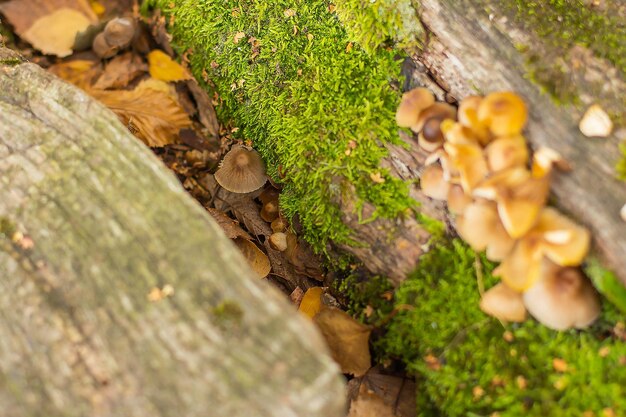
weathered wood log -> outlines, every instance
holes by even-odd
[[[154,156],[129,133],[115,115],[82,92],[5,49],[0,49],[0,282],[3,288],[0,298],[0,414],[8,416],[253,416],[343,416],[344,393],[340,376],[317,332],[270,286],[256,280],[239,253],[199,205],[193,201]]]
[[[425,85],[433,89],[440,100],[453,98],[459,100],[467,96],[501,90],[514,90],[526,99],[530,112],[527,135],[531,147],[547,146],[556,150],[573,166],[572,172],[554,174],[552,191],[557,206],[590,229],[593,236],[594,250],[609,268],[615,271],[626,286],[626,223],[619,218],[620,209],[626,202],[626,184],[616,178],[615,165],[622,155],[618,148],[620,139],[617,134],[605,139],[592,139],[584,137],[578,128],[578,122],[587,106],[598,101],[612,114],[619,127],[626,119],[626,85],[623,72],[614,63],[596,56],[590,50],[572,42],[564,48],[541,38],[533,29],[525,26],[511,17],[511,2],[503,1],[482,2],[446,0],[422,0],[416,14],[428,31],[424,49],[414,54],[403,72],[407,77],[406,89],[419,85]],[[364,247],[341,247],[359,258],[374,272],[388,274],[397,284],[414,265],[424,242],[423,234],[410,219],[400,223],[382,219],[363,225],[347,215],[345,219],[354,230],[357,241],[365,243]],[[404,136],[405,141],[413,145],[410,150],[388,145],[390,156],[384,163],[396,176],[407,180],[419,177],[425,156],[411,139]],[[410,193],[422,206],[424,213],[437,219],[446,219],[443,205],[431,202],[415,188]],[[553,97],[545,92],[545,83],[565,83],[566,97]],[[556,34],[567,30],[571,20],[564,19],[552,23]],[[543,84],[532,80],[529,67],[532,58],[534,71],[542,70]],[[624,7],[606,1],[606,7],[621,7],[616,13],[626,13]],[[557,57],[562,58],[558,63],[558,71],[548,72]],[[572,2],[571,8],[583,6]]]

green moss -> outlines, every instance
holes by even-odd
[[[382,48],[368,53],[357,45],[346,51],[350,38],[325,0],[281,0],[269,3],[262,0],[232,1],[150,0],[147,4],[162,8],[165,14],[173,17],[174,25],[169,28],[180,51],[192,48],[191,67],[200,80],[205,74],[223,100],[219,110],[222,120],[232,119],[239,128],[240,138],[251,139],[267,161],[269,175],[279,181],[278,168],[284,173],[281,206],[288,216],[298,214],[306,237],[316,249],[323,250],[327,241],[350,242],[350,231],[341,222],[339,209],[333,202],[340,198],[346,183],[354,185],[360,202],[369,201],[377,207],[374,216],[397,217],[415,204],[408,196],[408,185],[379,169],[379,162],[386,154],[384,143],[400,143],[394,120],[394,111],[401,98],[396,86],[401,62],[393,51]],[[384,183],[375,183],[369,175],[379,172],[386,179]],[[235,34],[245,32],[245,37],[235,43]]]
[[[384,338],[377,345],[389,355],[401,358],[421,381],[419,395],[426,395],[446,416],[488,416],[495,412],[502,416],[579,416],[588,409],[600,416],[603,409],[610,408],[618,415],[626,415],[626,345],[611,333],[618,320],[625,320],[611,305],[605,305],[603,316],[587,331],[555,332],[530,319],[522,324],[503,326],[500,322],[485,315],[478,307],[479,293],[475,266],[478,258],[481,265],[483,283],[488,287],[497,282],[490,272],[494,266],[458,241],[450,243],[442,243],[421,258],[418,270],[405,281],[396,292],[396,305],[412,305],[412,309],[401,311],[394,317]],[[556,358],[563,359],[568,365],[567,372],[555,372],[552,362]],[[503,337],[505,331],[511,332],[512,340],[508,341]]]
[[[347,30],[349,37],[370,53],[380,47],[392,41],[398,48],[415,49],[423,45],[424,31],[419,19],[414,2],[410,0],[343,0],[336,3],[336,11],[339,18]]]
[[[626,28],[619,14],[612,5],[613,1],[607,1],[608,7],[604,10],[590,6],[588,2],[581,0],[554,0],[538,1],[516,0],[501,0],[492,2],[510,15],[527,30],[535,33],[547,42],[558,49],[565,50],[576,44],[581,45],[591,50],[598,56],[606,59],[613,64],[624,73],[626,73]]]
[[[590,277],[598,291],[602,294],[619,309],[624,313],[626,313],[626,289],[613,272],[604,268],[597,259],[593,258],[588,261],[588,265],[585,269],[586,274]]]

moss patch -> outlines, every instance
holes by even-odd
[[[380,0],[376,1],[364,0],[344,0],[337,2],[336,7],[337,14],[347,30],[349,37],[357,43],[368,52],[373,52],[379,47],[391,42],[397,47],[412,50],[421,46],[424,35],[424,30],[420,22],[414,2],[410,0]]]
[[[382,145],[386,143],[400,144],[394,119],[395,110],[400,98],[399,86],[400,62],[395,51],[373,47],[378,43],[371,40],[369,53],[357,45],[347,48],[353,38],[348,35],[327,0],[283,0],[269,3],[263,0],[233,1],[150,0],[147,4],[160,7],[173,23],[170,27],[175,43],[183,51],[191,48],[191,66],[197,78],[210,80],[221,99],[220,116],[223,120],[232,119],[239,128],[240,138],[251,139],[266,161],[270,176],[284,184],[280,207],[290,216],[298,214],[306,237],[316,249],[323,250],[328,240],[350,243],[350,231],[341,223],[339,208],[332,203],[345,191],[347,183],[354,185],[358,200],[371,202],[377,207],[374,216],[396,217],[416,204],[408,196],[408,186],[379,168],[379,161],[388,154]],[[380,173],[385,181],[380,183],[373,181],[371,174]]]
[[[488,416],[495,412],[502,416],[581,416],[586,410],[601,416],[604,409],[610,409],[617,415],[626,415],[626,344],[613,333],[613,328],[623,328],[625,317],[609,305],[604,305],[603,317],[588,331],[555,332],[531,320],[519,325],[504,325],[482,313],[478,306],[479,296],[476,269],[477,256],[460,241],[443,243],[422,257],[419,268],[396,292],[396,305],[412,305],[413,309],[401,311],[391,322],[386,337],[378,342],[378,347],[389,355],[401,358],[422,382],[418,395],[426,394],[442,413],[449,416]],[[497,281],[490,275],[493,265],[479,257],[484,283],[487,288]],[[556,357],[567,362],[567,372],[557,372],[552,364]]]

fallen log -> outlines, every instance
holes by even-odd
[[[121,124],[114,114],[82,92],[4,48],[0,49],[0,279],[3,289],[0,299],[0,408],[5,416],[229,416],[342,416],[344,396],[342,379],[317,332],[274,289],[256,279],[247,264],[209,215],[188,196],[172,174]]]

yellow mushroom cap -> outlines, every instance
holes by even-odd
[[[478,120],[478,108],[483,99],[481,96],[468,96],[460,102],[458,110],[458,119],[460,124],[472,130],[475,135],[483,146],[489,143],[491,139],[491,136],[486,125]]]
[[[433,104],[435,100],[433,93],[427,89],[419,87],[411,90],[403,94],[401,101],[396,113],[396,121],[399,127],[410,127],[416,124],[419,116],[422,111]]]
[[[477,143],[459,144],[444,142],[444,149],[449,156],[452,166],[458,171],[461,185],[466,193],[470,193],[476,185],[482,182],[488,173],[488,167],[481,147]]]
[[[494,200],[498,203],[498,212],[505,228],[511,237],[518,238],[526,234],[536,222],[539,214],[547,199],[549,192],[549,177],[533,178],[529,170],[523,167],[513,167],[493,174],[487,179],[480,183],[473,191],[473,196]]]
[[[552,208],[544,208],[541,212],[536,225],[522,238],[516,243],[512,251],[496,269],[494,275],[501,276],[503,281],[512,288],[518,291],[524,291],[534,285],[540,277],[540,269],[542,261],[546,256],[553,262],[562,266],[575,266],[580,264],[588,252],[590,243],[590,236],[587,230],[568,219]]]
[[[489,168],[493,172],[499,171],[518,166],[525,166],[528,161],[529,155],[526,142],[523,136],[519,135],[500,137],[492,142],[486,147],[485,151]]]
[[[487,126],[491,132],[496,136],[508,136],[520,134],[527,120],[528,115],[526,106],[521,97],[510,91],[492,93],[486,96],[480,103],[478,110],[478,120]]]
[[[423,128],[425,123],[430,119],[436,118],[440,120],[449,119],[453,120],[456,119],[456,108],[447,103],[441,102],[435,102],[430,106],[424,109],[419,115],[415,123],[409,127],[415,132],[420,132]]]
[[[442,167],[437,164],[431,164],[424,169],[420,178],[420,185],[423,193],[427,196],[437,200],[446,200],[450,185],[444,178],[444,172]]]
[[[523,302],[522,294],[511,289],[503,283],[499,283],[487,291],[482,297],[480,303],[480,307],[483,312],[502,321],[511,322],[522,322],[526,320],[527,312]]]
[[[541,279],[523,294],[524,303],[530,314],[547,327],[557,330],[565,330],[572,327],[583,328],[593,323],[600,314],[601,308],[598,295],[592,285],[579,269],[568,267],[564,268],[544,259],[541,268]]]
[[[225,156],[220,164],[220,168],[216,171],[215,176],[216,181],[226,190],[236,193],[246,193],[254,191],[264,185],[267,179],[263,162],[259,154],[255,151],[244,146],[239,145],[230,150]]]

